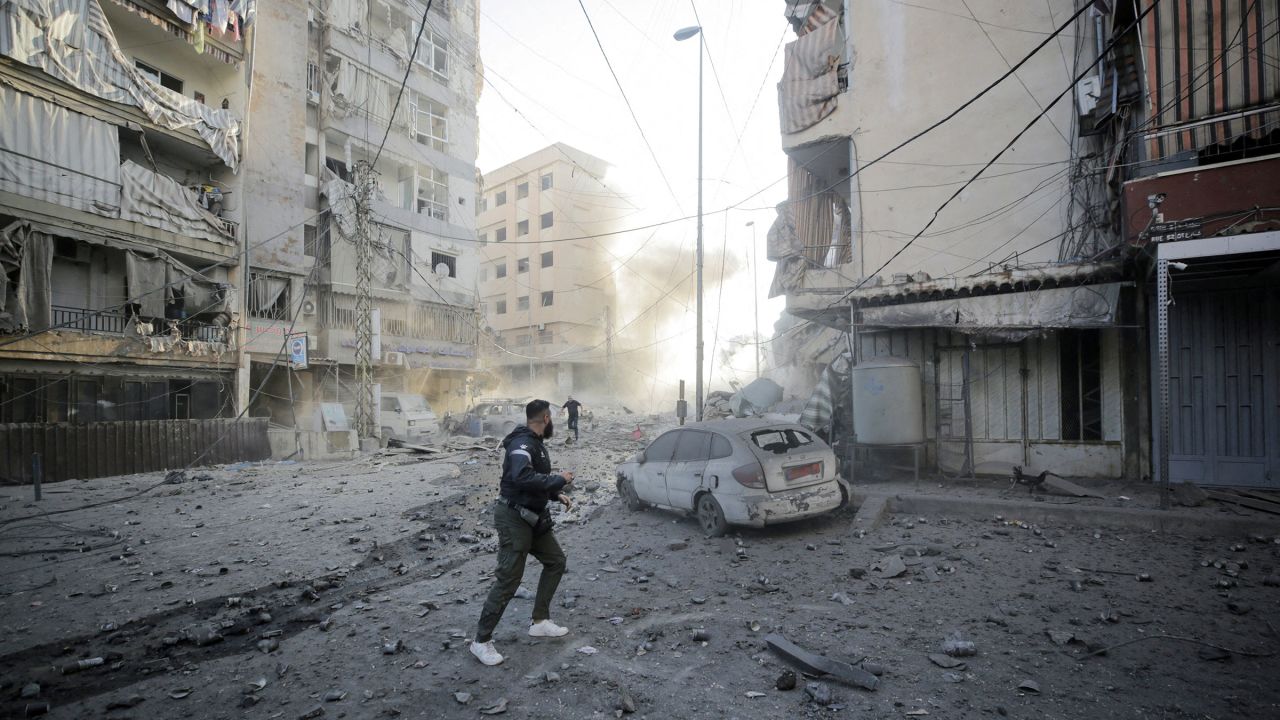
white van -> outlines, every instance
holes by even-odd
[[[412,442],[424,441],[439,430],[439,420],[423,396],[409,393],[382,393],[380,419],[382,440],[397,439]]]

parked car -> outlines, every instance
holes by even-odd
[[[503,437],[518,425],[526,424],[525,407],[528,401],[509,398],[478,399],[456,426],[454,432],[476,437],[489,436]],[[554,416],[558,411],[558,406],[552,404],[551,409]]]
[[[439,430],[439,421],[425,397],[417,394],[405,393],[383,393],[379,417],[382,438],[386,440],[395,439],[416,442],[424,441]]]
[[[618,492],[632,510],[652,506],[694,513],[707,536],[722,536],[730,525],[762,526],[799,520],[836,509],[848,502],[849,491],[837,474],[836,459],[830,447],[811,431],[799,425],[747,417],[695,423],[661,434],[640,454],[616,467]]]

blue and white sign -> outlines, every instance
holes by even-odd
[[[287,343],[290,367],[295,370],[303,370],[308,368],[308,338],[306,333],[290,335]]]

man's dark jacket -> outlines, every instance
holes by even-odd
[[[561,475],[551,474],[551,462],[541,437],[525,425],[519,425],[503,440],[504,458],[500,489],[501,496],[541,514],[549,502],[558,498],[566,481]]]

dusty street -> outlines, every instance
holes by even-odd
[[[1275,537],[1180,537],[1094,527],[1027,526],[1013,517],[982,522],[898,516],[860,537],[847,510],[813,522],[706,540],[689,519],[653,510],[630,513],[612,493],[611,466],[639,446],[616,425],[574,446],[551,445],[556,466],[578,471],[581,504],[557,529],[571,564],[554,606],[555,619],[573,631],[563,640],[534,640],[524,635],[531,599],[514,600],[495,638],[506,664],[485,669],[466,651],[495,560],[487,509],[497,489],[497,454],[471,450],[433,461],[413,454],[385,455],[339,463],[271,464],[210,469],[120,503],[0,526],[3,573],[0,715],[19,718],[48,706],[52,718],[277,718],[474,717],[501,712],[510,717],[778,717],[1271,718],[1280,716],[1280,688],[1275,681],[1280,547]],[[165,478],[151,475],[50,485],[38,509],[26,488],[4,488],[0,520],[125,497]],[[776,681],[790,666],[764,643],[773,632],[817,653],[880,673],[876,691],[800,675],[796,690],[778,690]],[[947,656],[945,640],[972,641],[974,655]],[[537,585],[533,560],[524,586]]]

